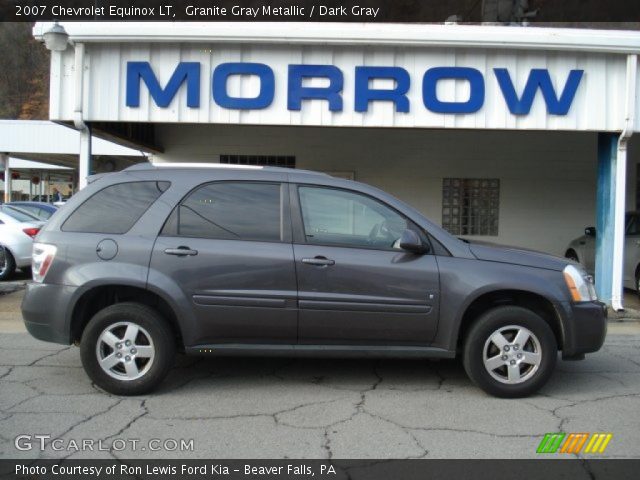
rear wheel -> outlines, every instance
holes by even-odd
[[[157,387],[164,378],[173,364],[175,353],[175,341],[171,329],[165,320],[154,310],[148,306],[136,303],[122,303],[107,307],[95,314],[83,332],[80,346],[82,363],[88,375],[97,386],[111,393],[119,395],[137,395],[146,393]]]
[[[557,359],[557,343],[553,332],[545,320],[533,312],[524,308],[512,306],[494,308],[480,316],[467,335],[464,346],[463,361],[466,372],[475,383],[486,392],[495,396],[509,398],[525,397],[539,390],[548,380],[553,372]]]
[[[0,280],[6,280],[12,276],[16,268],[15,261],[11,253],[7,248],[0,246]]]

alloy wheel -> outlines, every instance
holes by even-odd
[[[96,347],[96,355],[100,366],[105,373],[118,380],[129,381],[138,379],[145,375],[153,363],[155,355],[155,348],[151,337],[145,329],[132,322],[118,322],[107,327],[99,336]]]
[[[542,356],[542,351],[540,342],[533,332],[523,326],[511,325],[499,329],[493,332],[486,341],[483,350],[483,363],[488,373],[496,380],[505,384],[518,384],[527,381],[538,371]]]

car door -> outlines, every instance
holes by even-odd
[[[293,258],[288,197],[283,183],[275,182],[220,181],[201,185],[186,196],[169,217],[155,244],[150,268],[171,277],[190,301],[196,315],[198,332],[192,335],[198,345],[222,343],[295,343],[297,336],[296,279]]]
[[[406,228],[414,229],[427,244],[428,238],[416,225],[394,209],[372,197],[356,191],[313,185],[291,185],[294,228],[294,252],[298,282],[299,325],[298,330],[299,344],[385,345],[424,345],[429,343],[437,330],[439,291],[439,277],[436,257],[430,254],[413,254],[399,249],[399,239]]]

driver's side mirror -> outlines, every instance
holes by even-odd
[[[588,236],[595,237],[596,233],[596,228],[594,227],[586,227],[585,230],[585,235]]]
[[[399,247],[404,250],[415,254],[419,254],[426,253],[427,249],[418,235],[415,231],[409,229],[405,229],[401,237]]]

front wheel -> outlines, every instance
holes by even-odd
[[[157,387],[164,378],[173,364],[175,353],[175,340],[169,325],[156,311],[145,305],[127,302],[109,306],[98,312],[89,322],[82,335],[80,347],[83,366],[87,374],[96,385],[108,392],[118,395],[137,395],[146,393]]]
[[[486,392],[497,397],[512,398],[528,396],[540,389],[548,380],[553,372],[557,359],[558,348],[554,333],[546,321],[530,310],[514,306],[506,306],[493,309],[480,316],[470,330],[465,340],[463,355],[464,367],[470,379]]]

